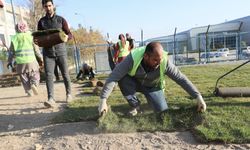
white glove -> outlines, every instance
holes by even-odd
[[[108,100],[104,99],[100,99],[99,107],[98,108],[99,114],[100,116],[106,113],[107,113],[108,109],[108,107],[106,101]]]
[[[203,99],[201,95],[200,95],[196,98],[197,100],[197,104],[198,106],[197,111],[200,112],[205,112],[206,110],[206,104]]]

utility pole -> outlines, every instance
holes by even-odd
[[[15,28],[16,23],[15,10],[14,9],[13,0],[9,0],[11,1],[12,12],[13,14],[14,26]]]
[[[143,29],[141,29],[141,42],[142,46],[144,46],[143,35]]]

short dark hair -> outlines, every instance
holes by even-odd
[[[42,0],[42,5],[44,5],[48,2],[51,2],[53,5],[53,0]]]
[[[151,42],[146,46],[145,53],[150,54],[152,54],[156,48],[160,45],[161,45],[160,42]]]

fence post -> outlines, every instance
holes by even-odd
[[[77,49],[79,48],[75,47],[74,52],[74,56],[73,54],[74,58],[75,65],[76,69],[75,67],[76,73],[76,75],[79,71],[79,67],[77,61]]]
[[[175,27],[174,36],[173,49],[173,56],[174,60],[173,58],[174,61],[175,66],[176,64],[176,35],[177,27]]]
[[[236,40],[237,50],[236,54],[237,52],[236,59],[240,60],[241,58],[240,57],[242,53],[241,46],[241,36],[240,31],[243,24],[243,22],[240,22],[240,27],[239,25],[238,32],[236,34]]]
[[[208,25],[207,30],[205,36],[206,34],[206,41],[205,50],[205,54],[206,58],[205,56],[207,62],[209,62],[210,61],[208,53],[208,42],[209,44],[208,39],[208,34],[210,26],[211,25]]]
[[[81,58],[80,51],[77,47],[76,52],[77,63],[78,67],[77,72],[79,72],[79,69],[81,65]]]
[[[236,33],[236,42],[235,40],[236,44],[236,53],[235,51],[236,55],[236,59],[239,60],[240,58],[241,51],[240,48],[239,43],[240,45],[239,34],[240,33]]]

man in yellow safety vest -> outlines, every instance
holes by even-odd
[[[182,87],[184,90],[197,100],[198,111],[206,111],[206,104],[203,99],[200,93],[197,89],[187,77],[178,70],[167,58],[167,52],[164,51],[162,45],[158,42],[151,42],[145,47],[140,47],[135,49],[120,63],[114,69],[107,80],[102,90],[100,97],[100,103],[98,109],[100,115],[108,111],[107,100],[113,89],[116,82],[118,82],[120,88],[123,95],[128,102],[128,103],[132,108],[128,113],[133,116],[136,115],[138,110],[140,106],[140,100],[136,97],[136,92],[140,92],[144,94],[149,104],[151,104],[155,111],[156,112],[162,112],[168,109],[164,91],[165,85],[165,74],[169,77]]]

